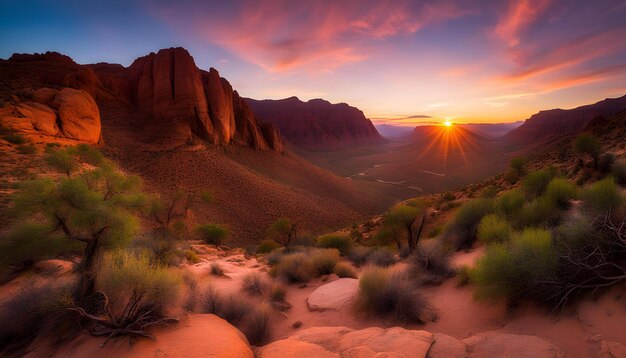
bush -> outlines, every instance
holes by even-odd
[[[285,287],[279,284],[274,284],[276,285],[273,285],[270,291],[270,299],[275,302],[279,302],[284,301],[287,293],[287,291]]]
[[[564,179],[559,178],[555,178],[547,185],[545,196],[559,207],[561,208],[565,208],[569,207],[569,201],[575,197],[576,192],[576,188],[573,184],[568,181]]]
[[[257,248],[257,253],[264,254],[269,253],[281,247],[281,245],[275,241],[270,239],[267,239],[260,242]]]
[[[394,253],[388,248],[383,247],[381,248],[373,249],[370,253],[368,259],[369,262],[377,266],[383,267],[387,267],[392,265],[396,263],[396,259]]]
[[[148,304],[162,308],[175,301],[178,295],[181,278],[178,272],[153,262],[147,254],[139,254],[127,251],[118,250],[104,255],[100,258],[96,267],[97,272],[96,287],[107,295],[112,309],[120,309],[134,293],[141,295],[143,304]]]
[[[436,284],[441,283],[442,279],[453,276],[455,273],[451,266],[450,261],[452,252],[444,247],[441,241],[435,240],[430,240],[421,243],[416,251],[411,258],[411,262],[410,273],[413,278],[428,284],[434,283]]]
[[[342,256],[346,256],[349,252],[352,245],[352,242],[349,236],[342,235],[336,234],[329,234],[318,237],[317,242],[317,246],[323,248],[333,248],[338,249]]]
[[[522,179],[522,187],[528,196],[533,197],[537,197],[542,195],[550,182],[554,177],[556,173],[552,167],[532,172]]]
[[[276,276],[292,283],[299,283],[308,282],[312,277],[312,273],[313,269],[309,260],[305,253],[293,253],[289,254],[286,254],[281,257],[276,265]]]
[[[616,159],[616,155],[613,153],[604,153],[598,157],[598,167],[597,169],[602,173],[608,173],[611,169]]]
[[[470,276],[471,268],[467,265],[461,265],[457,270],[457,283],[459,286],[463,286],[469,284],[471,281]]]
[[[357,276],[356,272],[350,264],[346,262],[340,262],[335,265],[333,271],[338,277],[343,278],[357,278]]]
[[[497,208],[499,212],[510,218],[515,215],[518,214],[524,205],[526,199],[524,195],[520,190],[514,189],[504,193],[498,197],[497,202]]]
[[[357,267],[359,267],[366,263],[370,254],[371,250],[370,248],[363,246],[354,246],[350,251],[348,254],[348,259],[354,263]]]
[[[433,308],[417,290],[415,285],[406,273],[396,268],[387,268],[373,267],[364,271],[359,281],[359,288],[357,302],[357,306],[364,311],[381,316],[391,316],[396,322],[403,323],[423,323],[436,318]]]
[[[285,254],[283,250],[274,250],[264,255],[265,261],[266,261],[268,265],[272,266],[276,265],[284,254]]]
[[[199,263],[201,260],[199,256],[198,256],[196,252],[190,249],[191,250],[187,250],[185,254],[185,258],[190,262],[196,264],[194,263]]]
[[[505,244],[496,243],[488,246],[486,253],[477,262],[476,266],[470,273],[471,281],[477,285],[477,297],[488,299],[507,298],[513,302],[526,297],[531,297],[541,292],[536,291],[541,282],[547,280],[553,273],[556,267],[557,257],[554,249],[550,232],[539,229],[527,229],[522,233]]]
[[[491,214],[484,217],[481,221],[479,225],[477,236],[479,240],[486,243],[493,242],[503,242],[507,241],[510,237],[512,232],[512,228],[508,221],[498,215],[494,214]]]
[[[214,262],[211,263],[210,268],[211,274],[217,276],[224,276],[224,271],[222,267],[219,263],[214,261]]]
[[[446,192],[442,194],[442,201],[447,202],[452,201],[456,199],[456,197],[453,193],[449,192]]]
[[[223,240],[227,235],[228,232],[227,229],[219,225],[213,224],[204,224],[196,226],[195,231],[202,241],[209,245],[214,245],[219,248]]]
[[[329,274],[333,273],[333,270],[335,266],[340,259],[339,251],[336,249],[312,249],[308,254],[313,275],[317,277],[317,276]]]
[[[525,205],[521,212],[513,222],[518,229],[522,229],[531,226],[542,226],[548,224],[553,225],[558,223],[559,219],[559,210],[554,201],[544,197],[540,197]]]
[[[26,354],[25,350],[33,340],[44,335],[49,335],[58,340],[72,337],[62,337],[66,334],[71,336],[78,329],[72,330],[63,325],[71,324],[75,329],[78,325],[74,315],[68,315],[68,308],[73,306],[71,295],[71,285],[54,285],[50,284],[42,286],[26,285],[19,291],[9,297],[5,296],[0,306],[0,355],[8,357],[13,356],[19,357]]]
[[[577,152],[583,155],[589,155],[594,161],[594,168],[598,168],[598,159],[601,149],[601,145],[598,139],[594,136],[588,133],[581,133],[574,141],[574,147]]]
[[[443,228],[442,226],[438,226],[432,229],[428,232],[428,237],[430,238],[434,238],[441,234],[443,230]]]
[[[586,208],[594,213],[603,214],[609,211],[618,211],[623,202],[623,198],[621,193],[613,178],[610,177],[594,183],[582,190],[581,197]]]
[[[626,186],[626,160],[619,160],[612,164],[611,172],[615,179],[617,183],[623,186]]]
[[[242,286],[243,290],[247,292],[252,294],[261,295],[263,290],[264,290],[265,284],[262,279],[260,274],[257,272],[250,272],[243,277]]]
[[[203,313],[207,313],[214,314],[238,328],[247,338],[250,344],[259,346],[266,342],[271,333],[269,324],[271,311],[266,305],[253,303],[233,295],[225,297],[220,294],[215,287],[209,286],[205,292],[202,304],[202,309]]]
[[[497,194],[498,191],[496,187],[492,185],[488,185],[481,191],[480,196],[482,198],[495,198]]]
[[[476,235],[479,223],[482,218],[494,210],[494,203],[493,199],[480,198],[469,201],[457,210],[452,220],[448,225],[446,229],[446,235],[454,240],[454,244],[457,249],[466,248],[470,248],[476,239]]]

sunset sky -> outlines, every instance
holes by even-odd
[[[200,68],[216,67],[243,96],[260,99],[297,96],[301,99],[322,98],[335,102],[345,102],[358,107],[377,123],[414,124],[421,121],[450,119],[455,122],[508,122],[524,119],[541,109],[568,108],[626,94],[626,0],[416,1],[296,1],[292,0],[238,1],[150,1],[84,1],[0,1],[0,58],[8,58],[13,52],[26,53],[56,51],[69,55],[78,63],[114,62],[129,66],[134,58],[165,47],[180,46],[187,48]],[[390,122],[379,118],[399,118]]]

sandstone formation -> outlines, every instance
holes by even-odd
[[[307,299],[307,304],[310,311],[319,311],[334,310],[336,311],[349,310],[355,300],[358,290],[359,280],[351,278],[341,278],[332,282],[322,285],[312,292]]]
[[[199,70],[190,54],[184,48],[170,48],[136,59],[128,70],[130,100],[139,110],[151,116],[153,121],[157,123],[169,124],[175,133],[169,133],[169,138],[181,141],[189,141],[195,136],[214,144],[225,145],[236,142],[258,149],[271,148],[278,151],[282,150],[281,142],[274,129],[264,131],[245,103],[239,100],[228,81],[220,77],[218,71],[212,68],[208,72]]]
[[[6,104],[0,111],[0,123],[19,133],[29,135],[39,135],[71,139],[89,143],[98,143],[101,133],[101,123],[98,107],[93,99],[87,92],[70,88],[65,88],[59,91],[48,88],[42,88],[34,92],[33,98],[36,102],[29,101]]]
[[[316,99],[306,102],[300,101],[296,96],[280,100],[261,100],[245,99],[255,114],[264,122],[271,123],[278,127],[284,138],[293,144],[308,149],[335,149],[348,146],[381,143],[383,139],[374,126],[358,108],[352,107],[344,103],[334,104],[321,99]]]

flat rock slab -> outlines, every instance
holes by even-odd
[[[359,283],[358,279],[348,278],[342,278],[326,284],[322,285],[312,292],[307,299],[308,307],[310,311],[322,311],[331,310],[340,311],[348,309],[352,306],[358,292]]]

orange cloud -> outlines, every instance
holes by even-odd
[[[508,43],[509,46],[517,46],[520,41],[520,36],[523,31],[534,22],[537,17],[543,13],[550,3],[550,0],[514,0],[509,3],[508,10],[499,20],[495,28],[495,34]]]

